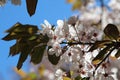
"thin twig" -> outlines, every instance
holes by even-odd
[[[77,42],[64,42],[60,43],[63,44],[74,45],[78,44],[83,45],[91,45],[95,44],[91,42],[89,43]]]

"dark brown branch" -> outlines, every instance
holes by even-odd
[[[62,44],[75,45],[79,44],[82,45],[91,45],[95,44],[91,42],[89,43],[77,42],[64,42],[60,43]]]

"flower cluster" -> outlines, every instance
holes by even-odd
[[[55,76],[58,80],[62,80],[64,76],[68,76],[72,79],[77,78],[75,77],[80,76],[83,78],[87,77],[88,78],[91,80],[115,80],[115,76],[116,72],[112,71],[113,67],[113,62],[110,61],[110,59],[104,62],[97,68],[95,67],[97,66],[92,63],[93,58],[97,55],[100,50],[96,50],[92,52],[87,52],[89,48],[90,44],[98,40],[102,40],[103,36],[103,34],[101,30],[103,30],[105,26],[109,23],[113,23],[119,25],[119,21],[120,21],[118,13],[119,13],[119,0],[110,0],[107,5],[108,5],[106,8],[105,4],[102,8],[98,6],[95,7],[95,2],[92,0],[91,1],[86,7],[84,5],[84,8],[81,8],[80,16],[74,16],[68,19],[68,21],[58,20],[57,22],[57,26],[53,26],[46,20],[45,19],[44,24],[41,25],[43,29],[41,32],[42,33],[45,35],[46,33],[50,39],[47,45],[52,47],[48,51],[50,55],[53,55],[55,53],[56,56],[60,56],[60,60],[56,67],[56,71]],[[110,9],[107,8],[109,7]]]
[[[83,5],[80,9],[80,15],[71,17],[67,20],[57,20],[57,25],[55,26],[51,25],[46,19],[42,25],[41,23],[42,30],[39,31],[41,35],[41,36],[49,38],[48,41],[45,41],[46,43],[44,44],[44,40],[46,39],[40,39],[41,41],[39,47],[46,47],[42,50],[46,49],[47,51],[45,52],[49,55],[48,56],[44,55],[45,60],[42,61],[46,61],[46,58],[52,58],[54,65],[56,65],[57,66],[52,66],[56,70],[50,70],[52,71],[46,69],[42,75],[46,76],[49,78],[57,80],[64,80],[65,77],[69,78],[72,80],[76,79],[74,78],[79,78],[93,80],[114,80],[113,75],[115,74],[113,71],[113,65],[112,58],[110,57],[108,58],[103,58],[100,63],[101,64],[98,63],[97,65],[92,62],[98,54],[99,52],[104,50],[105,53],[110,52],[112,52],[111,47],[107,47],[110,48],[107,50],[104,49],[107,49],[106,45],[107,45],[110,46],[107,44],[99,48],[95,48],[94,51],[89,51],[89,50],[91,47],[91,45],[95,44],[96,41],[98,41],[102,40],[103,36],[103,32],[102,31],[106,25],[106,24],[111,23],[113,23],[119,25],[120,17],[119,13],[120,11],[120,5],[119,7],[120,1],[118,0],[113,0],[109,1],[108,6],[106,6],[110,8],[111,9],[107,9],[105,5],[103,0],[101,0],[101,7],[96,6],[95,4],[95,0],[80,0],[84,3],[81,5]],[[17,5],[21,3],[21,0],[11,0],[12,3]],[[0,3],[0,5],[4,5],[6,2],[6,0],[1,0]],[[37,39],[36,37],[34,40],[34,35],[30,41],[38,40]],[[119,37],[119,31],[116,31],[115,35],[116,33]],[[119,47],[117,41],[112,43],[117,43],[117,47],[118,49]],[[38,56],[36,56],[32,58],[33,60],[32,59],[33,63],[35,58]],[[37,49],[35,52],[39,52],[37,47],[34,48]],[[104,55],[106,56],[105,57],[108,55],[109,57],[109,53]],[[111,31],[115,31],[116,30],[116,26],[114,30]],[[59,60],[57,60],[53,58],[57,58]],[[47,76],[47,75],[51,74],[51,76]],[[116,38],[117,37],[113,35],[113,37],[115,37]],[[116,45],[112,46],[112,47],[116,46]],[[101,55],[100,58],[102,58]],[[51,61],[51,60],[52,59],[48,60]],[[117,18],[116,16],[117,14]],[[54,77],[53,75],[54,73]]]
[[[47,34],[49,38],[49,42],[47,44],[48,46],[52,46],[51,47],[48,52],[50,56],[51,55],[56,54],[54,55],[59,56],[60,56],[60,60],[56,67],[57,71],[55,74],[58,79],[59,80],[64,76],[68,76],[68,73],[66,72],[72,72],[71,77],[72,78],[74,79],[75,77],[80,76],[84,78],[84,77],[88,77],[93,76],[93,71],[95,70],[95,66],[92,64],[93,54],[91,52],[89,53],[86,51],[89,49],[89,45],[84,45],[84,43],[88,43],[88,44],[96,41],[101,39],[101,32],[98,28],[90,26],[86,26],[82,24],[78,18],[79,17],[72,16],[68,21],[58,20],[57,22],[57,26],[53,26],[46,20],[45,19],[44,24],[41,24],[41,25],[43,29],[39,32],[43,34],[43,35]],[[65,72],[63,71],[64,69],[65,71]],[[72,43],[74,44],[71,44]]]
[[[117,0],[115,1],[110,1],[108,5],[111,9],[112,11],[106,9],[106,8],[104,5],[102,8],[98,7],[94,7],[94,4],[92,4],[94,1],[88,4],[87,7],[82,10],[80,16],[74,16],[69,18],[67,22],[67,20],[58,20],[56,26],[51,25],[46,19],[42,25],[41,23],[42,30],[40,30],[40,33],[49,37],[49,40],[47,44],[48,48],[48,49],[47,53],[50,55],[54,55],[54,53],[56,57],[60,57],[60,60],[59,60],[57,65],[53,68],[55,68],[54,76],[55,80],[64,80],[64,77],[68,77],[72,79],[74,79],[78,77],[79,76],[82,78],[87,78],[90,80],[115,80],[115,76],[116,72],[112,71],[113,67],[113,62],[111,62],[111,58],[110,58],[102,63],[98,66],[93,64],[92,61],[96,55],[97,55],[100,50],[96,50],[92,52],[88,52],[89,49],[92,43],[96,42],[94,41],[102,40],[103,34],[101,30],[103,30],[107,23],[113,23],[118,24],[119,20],[119,17],[116,18],[116,15],[114,15],[119,13],[119,7],[115,7],[114,5],[116,4]],[[118,2],[116,6],[119,4]],[[102,29],[99,28],[102,27]]]

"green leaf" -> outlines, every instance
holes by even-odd
[[[25,60],[27,59],[28,55],[30,52],[29,46],[26,44],[24,44],[20,46],[21,48],[21,53],[19,57],[18,64],[17,62],[17,67],[19,70],[22,66]]]
[[[26,24],[24,25],[18,22],[19,23],[17,23],[10,28],[11,29],[6,30],[7,33],[14,33],[12,32],[17,33],[25,32],[24,33],[32,34],[37,33],[38,29],[38,27],[34,25]]]
[[[40,46],[34,47],[31,53],[31,62],[35,64],[37,64],[41,62],[44,52],[46,48],[46,45],[42,45]],[[42,43],[41,42],[41,44],[42,44]]]
[[[52,55],[49,54],[49,51],[48,53],[48,59],[53,65],[57,65],[60,59],[60,56],[56,56],[56,53],[55,53]],[[51,48],[49,45],[48,50]]]
[[[119,32],[118,28],[114,25],[113,24],[109,24],[105,27],[104,31],[105,35],[109,37],[111,39],[115,39],[116,41],[119,37]]]
[[[13,33],[10,33],[1,39],[7,41],[18,39],[17,40],[21,38],[30,38],[28,37],[32,36],[27,33],[21,32],[22,33],[17,33],[11,32]]]
[[[110,45],[106,47],[98,53],[98,54],[92,61],[93,64],[99,64],[97,63],[101,62],[101,59],[102,61],[104,57],[110,49],[111,49],[112,45]]]
[[[17,41],[17,47],[20,52],[20,54],[19,59],[17,64],[17,68],[20,69],[27,58],[33,47],[34,46],[30,46],[27,42],[26,39],[21,39]]]
[[[37,26],[33,25],[30,25],[26,24],[28,25],[24,25],[18,26],[20,27],[14,30],[13,31],[13,32],[18,33],[22,33],[33,34],[37,33],[38,29]]]
[[[25,60],[27,59],[28,53],[24,53],[26,52],[22,53],[21,52],[18,63],[17,64],[17,69],[19,70],[22,66]]]
[[[26,0],[26,2],[27,10],[30,16],[32,16],[35,12],[38,0]]]
[[[115,55],[116,58],[120,57],[120,49],[118,49],[117,53]]]
[[[104,40],[102,41],[96,41],[91,47],[88,51],[91,52],[96,49],[101,48],[105,46],[107,45],[105,44],[108,44],[113,43],[109,40]]]
[[[39,30],[37,26],[33,25],[25,24],[27,25],[23,25],[22,29],[23,27],[23,31],[21,32],[28,32],[30,34],[36,34],[38,30]]]
[[[48,59],[53,65],[57,65],[60,59],[60,56],[56,56],[55,54],[51,55],[48,54]]]
[[[25,40],[27,40],[27,44],[31,47],[33,48],[41,43],[42,43],[40,39],[39,40],[39,35],[37,36],[36,34],[36,38],[32,38],[31,38],[32,36],[29,38]],[[30,40],[29,41],[30,38],[32,39]]]
[[[49,41],[49,37],[47,35],[43,35],[43,37],[41,37],[41,40],[43,43],[47,43]]]
[[[27,39],[30,41],[35,41],[41,43],[46,43],[46,45],[49,40],[49,37],[46,35],[40,34],[36,34],[31,36]]]
[[[20,51],[18,44],[17,42],[15,45],[14,43],[14,45],[10,47],[10,51],[9,56],[12,55],[13,56],[19,53]]]
[[[2,38],[2,40],[8,41],[13,40],[18,38],[19,37],[15,34],[17,33],[11,33]]]
[[[27,57],[30,53],[31,57],[31,62],[34,62],[32,63],[37,64],[41,62],[44,52],[45,49],[48,41],[49,41],[49,37],[46,35],[41,34],[37,34],[38,29],[37,26],[27,24],[25,25],[19,24],[21,23],[16,23],[16,24],[6,31],[9,34],[3,38],[2,39],[7,41],[15,39],[16,41],[16,43],[12,46],[10,47],[10,51],[9,55],[13,55],[12,56],[16,55],[20,53],[19,59],[17,64],[17,68],[20,69],[27,58]],[[39,46],[40,45],[42,46]]]
[[[4,32],[10,33],[20,30],[18,29],[21,25],[22,27],[22,24],[18,22],[9,29]]]
[[[26,24],[28,25],[23,25],[19,23],[17,23],[5,32],[10,33],[3,38],[2,39],[7,41],[16,39],[25,38],[29,38],[34,35],[36,35],[36,34],[38,30],[37,26]]]
[[[32,36],[27,40],[34,40],[38,37],[36,35],[34,35]]]

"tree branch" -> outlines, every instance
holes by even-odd
[[[60,43],[63,44],[74,45],[78,44],[83,45],[91,45],[95,44],[91,42],[89,43],[77,42],[64,42]]]

